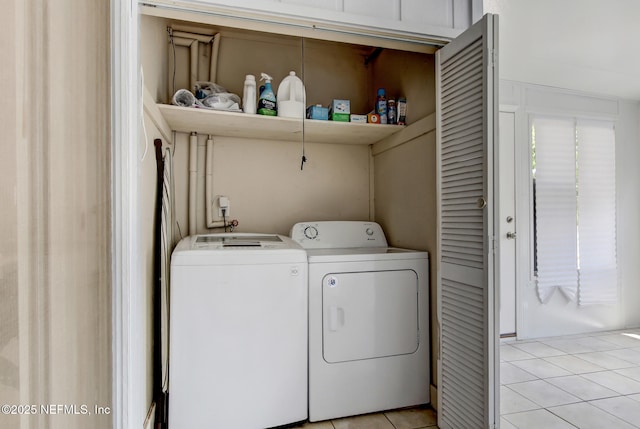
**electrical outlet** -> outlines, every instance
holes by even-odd
[[[230,201],[228,197],[226,196],[219,196],[218,199],[218,215],[221,219],[223,216],[223,209],[225,209],[225,211],[224,216],[229,217],[230,215]]]

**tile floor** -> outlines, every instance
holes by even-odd
[[[437,421],[435,411],[428,407],[419,407],[415,408],[404,409],[344,418],[314,423],[307,423],[297,428],[312,429],[422,429],[426,428],[433,429],[437,429]]]
[[[501,395],[501,429],[640,429],[640,329],[620,331],[523,341],[503,340],[500,347]],[[424,407],[399,410],[306,424],[298,427],[308,429],[437,429],[437,418],[433,409]]]
[[[640,328],[631,330],[523,341],[503,341],[501,345],[501,360],[500,364],[501,378],[501,429],[599,429],[606,428],[627,429],[640,428]]]

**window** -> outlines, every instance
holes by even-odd
[[[557,289],[568,299],[583,305],[616,303],[618,298],[615,227],[615,134],[613,122],[568,118],[536,116],[532,122],[532,157],[534,208],[534,268],[536,272],[538,298],[545,304]]]

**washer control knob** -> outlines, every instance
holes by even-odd
[[[365,231],[368,236],[372,236],[374,234],[374,230],[371,228],[367,228],[366,231]]]
[[[304,234],[306,238],[311,239],[315,239],[318,235],[318,231],[316,227],[312,226],[307,226],[304,230]]]

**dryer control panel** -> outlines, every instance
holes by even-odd
[[[388,245],[383,231],[380,225],[374,222],[358,221],[319,221],[315,222],[303,222],[295,224],[292,228],[290,235],[292,239],[298,243],[304,248],[308,249],[325,248],[350,248],[373,247],[387,247]]]

